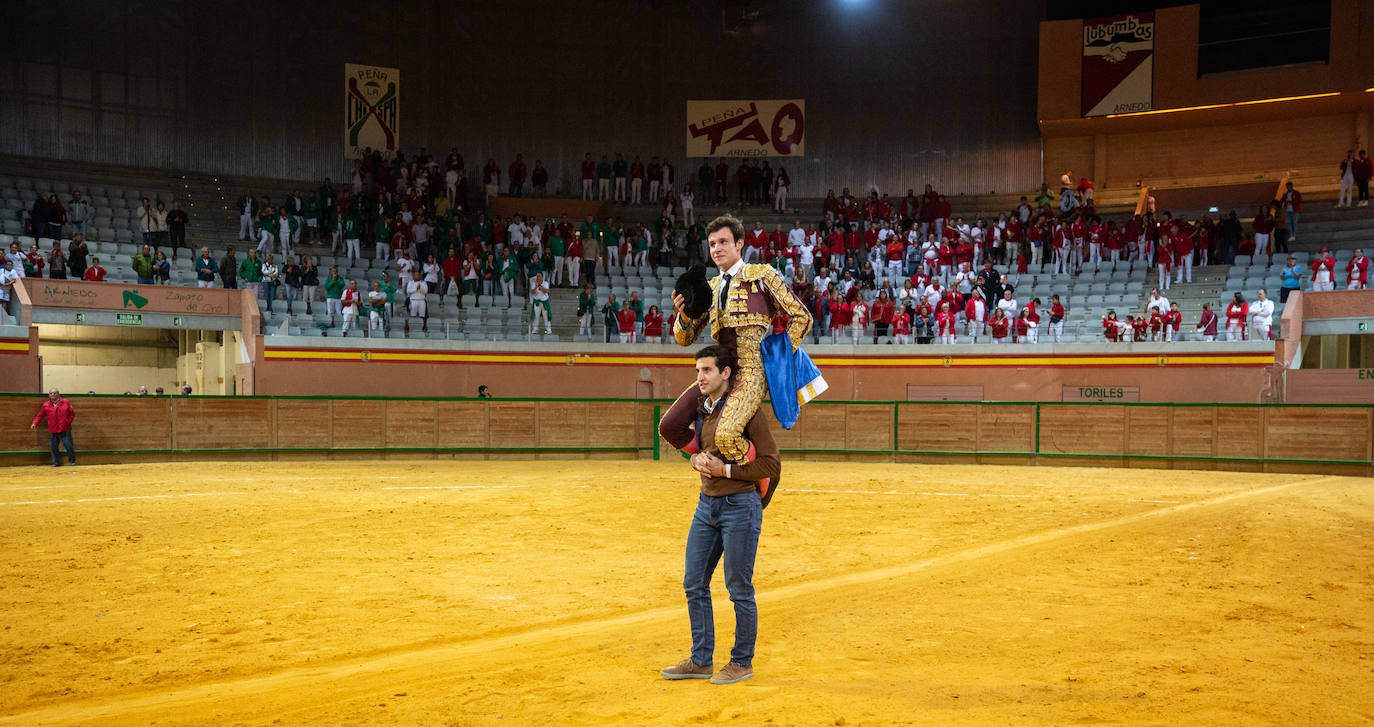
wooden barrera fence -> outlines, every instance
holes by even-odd
[[[885,402],[821,402],[807,405],[793,430],[774,429],[781,450],[811,459],[1049,464],[1374,474],[1374,406],[1338,405]],[[657,422],[671,401],[661,400],[597,399],[445,399],[310,397],[181,397],[70,396],[77,415],[74,433],[79,455],[91,462],[185,459],[417,455],[422,456],[515,457],[658,458],[672,451],[656,436]],[[44,397],[13,394],[0,397],[0,464],[35,464],[47,461],[47,433],[27,430]]]

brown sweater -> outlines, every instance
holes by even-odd
[[[757,491],[757,481],[766,478],[776,480],[780,474],[781,466],[779,453],[768,423],[768,415],[761,406],[745,427],[744,437],[755,446],[755,460],[746,465],[730,464],[731,478],[701,475],[701,491],[711,497]],[[680,447],[694,438],[691,428],[704,397],[697,395],[695,407],[675,405],[660,423],[660,429],[669,442]],[[701,450],[722,458],[714,442],[715,430],[728,395],[714,406],[713,412],[704,415],[701,436]]]

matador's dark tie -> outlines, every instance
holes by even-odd
[[[722,311],[726,309],[726,305],[729,287],[732,279],[731,275],[727,274],[724,275],[719,297],[719,306]]]

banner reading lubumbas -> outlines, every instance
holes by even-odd
[[[399,69],[345,63],[344,93],[345,121],[344,129],[345,139],[344,149],[346,158],[355,158],[368,146],[389,156],[399,149]]]
[[[1152,110],[1154,33],[1155,27],[1154,12],[1147,12],[1123,16],[1083,20],[1082,94],[1082,116],[1087,117]]]
[[[740,100],[688,101],[686,115],[686,157],[773,157],[800,156],[804,154],[805,126],[805,100]]]

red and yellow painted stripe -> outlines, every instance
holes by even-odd
[[[27,355],[31,349],[28,338],[0,338],[0,354],[23,355]]]
[[[1150,367],[1173,366],[1254,367],[1271,366],[1276,361],[1273,352],[1162,353],[1119,353],[1040,355],[1005,355],[817,356],[812,359],[818,367],[908,368],[991,367],[1029,368],[1036,367]],[[594,366],[680,366],[688,359],[688,351],[678,355],[647,355],[592,353],[434,351],[417,350],[341,348],[280,348],[266,348],[263,355],[267,361],[296,362],[354,362],[506,365]]]

